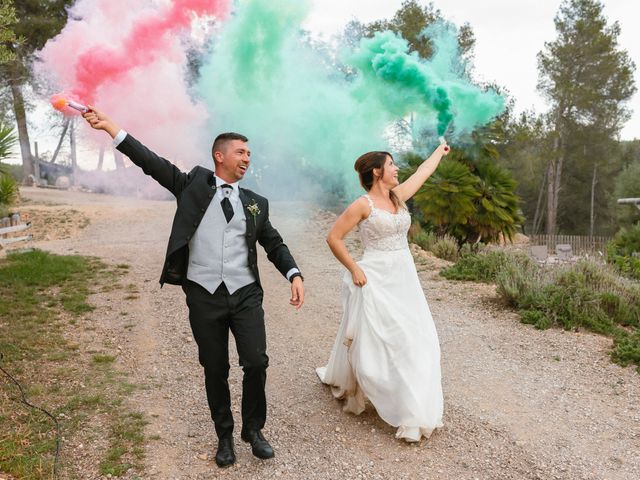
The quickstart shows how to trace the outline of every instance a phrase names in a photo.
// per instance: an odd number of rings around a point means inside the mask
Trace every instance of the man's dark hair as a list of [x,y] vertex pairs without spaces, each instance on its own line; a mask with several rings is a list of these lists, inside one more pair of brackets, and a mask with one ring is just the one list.
[[216,151],[222,151],[223,146],[228,142],[234,140],[239,140],[244,142],[248,142],[248,138],[241,134],[233,132],[227,132],[218,135],[215,139],[212,146],[212,157]]

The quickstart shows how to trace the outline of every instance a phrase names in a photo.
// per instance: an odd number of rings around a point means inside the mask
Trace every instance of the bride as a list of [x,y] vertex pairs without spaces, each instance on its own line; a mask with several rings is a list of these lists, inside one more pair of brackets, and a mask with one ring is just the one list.
[[[362,185],[367,193],[352,203],[339,217],[328,234],[327,241],[333,254],[347,269],[343,282],[343,318],[327,365],[316,370],[323,383],[330,385],[334,396],[344,400],[344,411],[360,414],[365,409],[365,399],[369,399],[382,419],[397,428],[396,437],[411,442],[430,436],[433,430],[442,426],[443,404],[440,365],[440,349],[436,330],[408,247],[407,234],[411,221],[405,202],[414,195],[435,170],[442,158],[450,149],[443,142],[406,182],[398,184],[398,168],[388,152],[369,152],[358,158],[355,164]],[[358,263],[350,256],[343,239],[358,224],[364,249],[363,258]]]

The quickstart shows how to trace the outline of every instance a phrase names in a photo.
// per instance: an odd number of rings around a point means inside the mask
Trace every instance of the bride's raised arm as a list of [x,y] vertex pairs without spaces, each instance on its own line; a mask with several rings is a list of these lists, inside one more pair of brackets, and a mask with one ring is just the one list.
[[393,188],[393,191],[399,199],[400,201],[405,202],[411,198],[422,186],[433,173],[436,169],[443,156],[449,152],[449,148],[446,142],[442,142],[433,152],[417,169],[409,178],[400,184]]

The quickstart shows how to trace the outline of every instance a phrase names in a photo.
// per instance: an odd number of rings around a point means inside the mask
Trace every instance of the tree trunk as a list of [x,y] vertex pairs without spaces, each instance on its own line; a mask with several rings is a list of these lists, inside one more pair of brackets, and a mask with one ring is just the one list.
[[592,238],[594,234],[595,216],[595,189],[597,182],[597,163],[595,163],[593,169],[592,181],[591,188],[591,198],[590,221],[590,235]]
[[117,150],[115,149],[113,150],[114,154],[114,158],[116,169],[117,170],[126,168],[125,167],[124,160],[122,154]]
[[104,144],[101,144],[100,146],[98,162],[96,169],[98,171],[102,171],[104,158],[105,149]]
[[562,145],[559,149],[560,152],[555,165],[556,169],[554,181],[553,208],[553,234],[557,233],[557,215],[561,185],[561,180],[563,165],[564,157],[564,153],[562,150]]
[[538,234],[543,215],[542,214],[542,201],[544,194],[544,190],[546,185],[548,174],[548,167],[545,171],[542,182],[540,188],[535,210],[533,222],[532,227],[532,234]]
[[563,126],[560,119],[562,118],[562,108],[560,108],[557,115],[556,122],[556,138],[555,136],[552,157],[548,166],[547,189],[548,193],[547,204],[547,213],[546,234],[553,235],[557,233],[557,214],[564,156],[562,137],[562,130]]
[[29,137],[23,96],[20,83],[11,77],[8,81],[11,91],[13,99],[13,109],[18,129],[18,133],[23,169],[23,174],[26,179],[30,175],[35,175],[32,156],[30,148],[30,141]]
[[554,207],[554,192],[556,169],[556,158],[551,158],[547,167],[547,206],[546,231],[547,235],[554,235],[556,228],[556,210]]
[[57,157],[59,153],[61,147],[68,128],[69,127],[70,119],[66,118],[64,123],[63,125],[63,129],[56,148],[53,154],[51,161],[51,163],[55,163]]
[[76,148],[75,127],[75,123],[74,119],[70,119],[69,126],[70,148],[70,152],[72,168],[72,175],[71,184],[75,185],[76,178],[77,172],[77,161]]
[[34,174],[36,180],[36,184],[40,184],[40,173],[39,156],[38,143],[36,140],[34,143],[34,154],[33,158]]

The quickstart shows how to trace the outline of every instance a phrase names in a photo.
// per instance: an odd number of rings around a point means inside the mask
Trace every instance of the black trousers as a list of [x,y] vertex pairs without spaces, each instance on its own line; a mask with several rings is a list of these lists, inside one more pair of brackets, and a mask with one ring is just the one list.
[[230,394],[228,382],[229,364],[229,330],[234,334],[240,364],[243,369],[242,414],[243,430],[263,429],[266,419],[266,404],[265,387],[268,362],[264,317],[262,306],[263,294],[262,288],[256,283],[249,284],[230,295],[224,283],[212,294],[196,283],[188,280],[183,286],[189,311],[189,318],[193,334],[199,350],[199,360],[204,369],[206,393],[217,435],[221,438],[232,434],[234,425],[230,404]]

